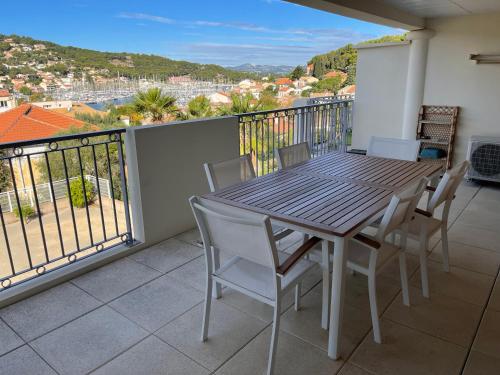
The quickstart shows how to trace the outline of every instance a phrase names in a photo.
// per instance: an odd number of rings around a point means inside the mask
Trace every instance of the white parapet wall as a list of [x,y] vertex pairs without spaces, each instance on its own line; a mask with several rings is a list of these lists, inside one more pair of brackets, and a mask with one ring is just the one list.
[[409,46],[407,42],[397,43],[371,44],[358,46],[358,54],[356,88],[356,98],[353,111],[353,130],[352,147],[358,149],[367,149],[368,144],[371,136],[375,136],[399,138],[402,136],[402,126],[409,53]]
[[237,157],[239,153],[239,131],[238,118],[234,116],[225,117],[129,128],[126,135],[126,149],[128,173],[128,182],[133,221],[134,237],[146,245],[154,244],[194,227],[195,223],[187,198],[195,194],[203,194],[209,191],[202,163],[224,160]]

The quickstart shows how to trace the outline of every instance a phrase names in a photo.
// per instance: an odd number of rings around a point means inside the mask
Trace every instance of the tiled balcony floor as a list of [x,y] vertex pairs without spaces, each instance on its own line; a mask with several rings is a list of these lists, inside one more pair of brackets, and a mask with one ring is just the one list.
[[[190,231],[1,310],[0,315],[0,374],[187,374],[263,374],[266,365],[272,315],[270,308],[230,290],[224,290],[222,299],[214,303],[209,341],[203,344],[199,341],[204,283],[202,249],[196,245],[197,233]],[[442,272],[439,236],[431,241],[432,252],[429,256],[431,299],[421,297],[417,257],[409,256],[412,308],[402,306],[397,263],[384,270],[378,279],[378,295],[384,344],[378,345],[372,340],[366,281],[362,275],[349,276],[346,299],[342,361],[332,361],[326,356],[327,333],[320,328],[321,283],[319,274],[308,278],[304,289],[303,308],[298,312],[288,308],[283,312],[276,374],[396,374],[500,374],[500,282],[498,275],[500,260],[500,189],[462,184],[452,209],[449,237],[452,268],[449,274]],[[293,240],[287,239],[280,244],[284,249],[293,246]],[[290,295],[285,302],[289,308],[293,299]]]

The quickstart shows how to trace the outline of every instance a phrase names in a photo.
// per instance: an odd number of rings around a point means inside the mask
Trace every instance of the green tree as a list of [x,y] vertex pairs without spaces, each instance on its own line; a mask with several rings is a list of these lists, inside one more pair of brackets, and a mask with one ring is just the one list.
[[252,94],[248,93],[244,94],[231,93],[231,104],[219,107],[218,112],[219,115],[231,115],[248,113],[257,111],[262,110],[262,103],[254,98]]
[[299,65],[297,67],[296,66],[292,72],[291,71],[290,77],[292,80],[296,80],[305,75],[306,72],[303,66]]
[[188,103],[187,107],[185,111],[180,113],[180,118],[184,120],[198,118],[205,118],[210,117],[214,115],[214,111],[212,109],[210,101],[206,96],[201,95],[196,97],[190,101]]
[[340,76],[334,76],[336,77],[327,78],[319,81],[314,84],[313,85],[313,91],[316,92],[323,92],[327,91],[330,92],[335,93],[341,88],[342,84],[342,77]]
[[19,90],[20,93],[25,95],[29,95],[28,96],[32,94],[32,90],[26,86],[22,86]]
[[7,154],[6,150],[0,150],[0,192],[8,191],[11,185],[11,177],[10,170],[6,161],[1,158],[3,158],[7,156]]
[[139,92],[135,97],[133,103],[137,112],[151,118],[153,122],[161,122],[167,114],[175,114],[179,111],[176,105],[175,106],[176,99],[167,95],[163,95],[160,88],[151,88],[145,92]]

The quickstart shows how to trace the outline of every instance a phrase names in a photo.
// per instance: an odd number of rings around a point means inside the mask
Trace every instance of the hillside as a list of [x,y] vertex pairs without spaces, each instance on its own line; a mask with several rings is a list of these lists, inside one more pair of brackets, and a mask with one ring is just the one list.
[[[338,70],[347,73],[347,79],[345,85],[355,84],[357,56],[357,51],[352,44],[348,44],[340,48],[324,54],[314,56],[307,64],[314,64],[312,75],[317,78],[321,78],[328,72],[332,70]],[[384,36],[380,38],[366,41],[359,44],[369,44],[404,41],[405,37],[405,34],[399,35]]]
[[[208,80],[213,80],[217,79],[235,81],[249,77],[249,73],[239,72],[216,65],[210,64],[200,64],[184,61],[178,61],[155,55],[128,53],[103,52],[68,46],[62,46],[51,42],[36,40],[31,38],[14,35],[0,35],[0,75],[5,74],[11,76],[19,73],[35,75],[38,66],[43,71],[65,75],[71,72],[76,77],[81,77],[83,72],[90,72],[105,77],[115,77],[119,74],[126,77],[151,76],[162,78],[173,76],[190,75],[193,79]],[[22,45],[22,47],[12,47],[12,43]]]
[[248,64],[249,63],[227,68],[239,72],[246,72],[260,74],[288,75],[294,68],[294,66],[280,65],[262,65]]

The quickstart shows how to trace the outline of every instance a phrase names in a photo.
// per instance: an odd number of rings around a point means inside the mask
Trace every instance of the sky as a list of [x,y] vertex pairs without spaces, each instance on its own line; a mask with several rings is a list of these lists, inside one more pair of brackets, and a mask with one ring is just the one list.
[[21,4],[16,1],[2,1],[1,34],[16,34],[67,45],[104,51],[155,54],[178,60],[233,66],[245,63],[276,65],[303,65],[314,55],[327,52],[347,44],[391,34],[400,34],[400,30],[360,21],[278,0],[56,0],[26,0]]

